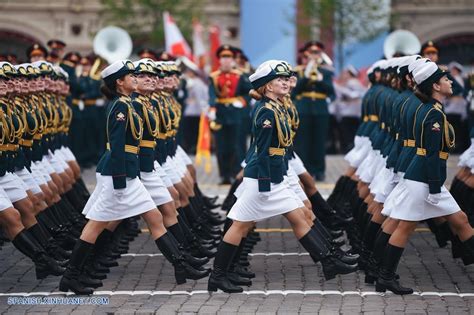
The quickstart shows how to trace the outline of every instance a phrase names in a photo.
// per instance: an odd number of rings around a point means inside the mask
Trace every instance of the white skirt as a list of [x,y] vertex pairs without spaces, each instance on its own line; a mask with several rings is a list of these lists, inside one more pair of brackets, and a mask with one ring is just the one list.
[[74,155],[70,149],[69,147],[63,147],[61,148],[65,154],[66,158],[66,161],[76,161],[76,159]]
[[172,161],[178,174],[180,178],[182,178],[184,177],[187,170],[185,163],[184,163],[178,155],[174,155],[176,156],[172,157]]
[[52,174],[56,172],[55,170],[50,163],[48,158],[45,156],[44,155],[41,161],[41,165],[45,170],[47,174]]
[[28,190],[29,190],[34,194],[38,194],[42,192],[42,191],[37,182],[34,178],[32,174],[24,167],[22,170],[14,172],[25,184]]
[[[285,179],[285,180],[291,189],[298,197],[302,202],[308,199],[305,192],[304,191],[299,182],[299,178],[298,176],[292,168],[290,164]],[[302,203],[301,207],[303,207],[305,203]]]
[[374,200],[379,203],[385,203],[386,199],[388,196],[392,191],[398,182],[398,175],[393,172],[393,168],[389,169],[385,168],[383,174],[383,180],[379,181],[379,185],[376,190],[375,188],[374,195]]
[[2,211],[13,207],[13,205],[10,199],[7,194],[1,186],[0,188],[0,211]]
[[34,173],[42,176],[42,181],[39,177],[39,176],[35,176],[35,180],[38,177],[38,178],[37,181],[42,183],[39,185],[44,184],[48,184],[46,183],[52,181],[52,179],[49,173],[47,168],[44,165],[43,161],[36,161],[32,163],[32,169],[34,172]]
[[173,186],[173,184],[167,174],[163,167],[156,161],[154,161],[154,167],[156,172],[157,172],[161,179],[164,183],[167,188]]
[[145,213],[157,207],[156,206],[148,191],[138,177],[132,179],[126,178],[126,188],[117,190],[114,190],[112,176],[104,176],[96,173],[97,180],[97,184],[82,213],[89,219],[97,221],[111,221],[120,220]]
[[394,219],[409,221],[421,221],[432,218],[446,216],[460,211],[460,208],[445,186],[441,186],[441,196],[438,204],[434,205],[426,201],[426,199],[429,194],[429,188],[428,184],[406,179],[402,179],[393,190],[386,200],[382,214],[387,215]]
[[293,170],[296,175],[298,176],[306,172],[307,172],[307,170],[304,165],[304,164],[299,156],[298,156],[295,151],[294,156],[294,157],[288,161],[289,165]]
[[356,172],[356,174],[360,179],[362,182],[367,183],[367,184],[371,182],[372,178],[371,172],[373,168],[377,161],[378,153],[372,150],[368,152],[367,156],[362,162]]
[[26,190],[28,189],[24,182],[14,173],[6,172],[4,176],[0,177],[0,187],[4,190],[12,204],[20,200],[27,198]]
[[352,149],[345,157],[346,161],[350,164],[350,166],[354,168],[358,168],[361,164],[367,157],[368,153],[372,150],[370,139],[366,137],[359,137],[358,143],[360,143]]
[[171,202],[173,200],[168,190],[159,175],[155,170],[151,172],[140,172],[140,179],[143,184],[153,200],[156,206],[159,206]]
[[271,190],[268,194],[268,198],[264,198],[259,192],[258,187],[258,180],[252,178],[244,177],[243,181],[239,187],[241,190],[240,196],[238,197],[237,201],[231,209],[227,216],[230,219],[244,222],[259,221],[295,210],[295,209],[300,208],[301,201],[291,189],[284,182],[277,184],[271,184]]
[[164,162],[162,166],[171,182],[174,184],[181,182],[181,178],[177,171],[171,158],[168,156],[165,163]]
[[467,167],[471,169],[471,170],[474,169],[474,139],[471,139],[471,143],[470,147],[461,154],[459,158],[458,166],[461,167]]
[[50,150],[48,154],[47,159],[50,164],[56,173],[63,173],[65,170],[63,165],[61,162],[61,161],[57,155]]
[[184,150],[180,145],[178,145],[176,154],[180,156],[183,161],[184,161],[185,165],[193,165],[193,163],[189,156],[187,154]]

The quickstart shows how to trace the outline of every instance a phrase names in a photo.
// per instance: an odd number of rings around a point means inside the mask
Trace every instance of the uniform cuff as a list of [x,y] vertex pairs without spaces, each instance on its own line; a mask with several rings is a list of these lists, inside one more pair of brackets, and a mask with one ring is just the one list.
[[441,192],[441,186],[439,185],[439,181],[430,181],[429,184],[429,193],[432,194],[437,194]]
[[267,178],[263,179],[258,179],[258,184],[259,192],[267,192],[271,191],[271,183],[270,178]]
[[126,175],[122,176],[113,177],[113,183],[114,189],[121,189],[126,188]]

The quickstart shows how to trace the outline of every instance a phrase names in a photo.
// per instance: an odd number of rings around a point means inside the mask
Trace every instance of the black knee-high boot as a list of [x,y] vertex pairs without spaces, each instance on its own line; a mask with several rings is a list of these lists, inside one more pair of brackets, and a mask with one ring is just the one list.
[[328,203],[332,205],[338,201],[338,200],[341,196],[341,194],[349,178],[350,177],[344,176],[340,176],[335,185],[333,190],[328,198]]
[[364,237],[363,242],[364,240],[365,247],[369,252],[370,254],[373,250],[373,249],[377,233],[378,233],[381,227],[381,224],[371,221],[370,221],[367,226],[365,230]]
[[208,247],[204,246],[202,242],[193,232],[189,226],[186,219],[184,215],[178,215],[178,222],[190,246],[190,253],[195,257],[203,258],[205,257],[210,258],[215,256],[216,252],[215,248]]
[[219,245],[217,254],[215,258],[212,271],[208,281],[208,291],[216,291],[219,289],[227,293],[238,293],[243,292],[242,288],[231,283],[227,277],[227,273],[235,255],[238,250],[238,246],[222,241]]
[[437,225],[433,219],[427,219],[426,222],[428,226],[431,231],[435,236],[435,238],[439,247],[443,248],[443,247],[447,246],[447,241],[451,239],[451,231],[449,227],[449,223],[445,222],[441,224]]
[[341,217],[324,199],[318,191],[316,193],[309,197],[312,206],[312,210],[316,217],[322,221],[324,225],[333,230],[336,230],[341,227],[341,226],[350,222],[350,217],[349,219]]
[[228,279],[234,284],[237,285],[243,285],[250,286],[252,283],[250,279],[244,276],[241,276],[237,271],[238,267],[238,263],[244,247],[245,245],[245,238],[242,238],[241,241],[229,267],[227,274]]
[[195,269],[190,265],[186,261],[176,244],[172,239],[172,236],[168,231],[159,238],[155,240],[156,245],[163,254],[168,261],[173,265],[175,273],[175,277],[177,284],[182,284],[186,282],[186,279],[191,279],[195,280],[200,279],[206,277],[209,273],[209,271],[200,271]]
[[378,234],[374,242],[374,245],[371,257],[369,259],[366,270],[365,283],[370,284],[374,283],[378,277],[379,273],[379,269],[381,264],[385,249],[389,241],[391,234],[384,233],[382,229]]
[[327,242],[320,237],[317,232],[312,229],[308,233],[303,236],[299,241],[308,253],[318,261],[320,261],[323,267],[323,271],[325,279],[328,280],[332,279],[338,274],[346,274],[351,273],[357,270],[357,265],[350,265],[346,264],[339,260],[332,254],[331,249],[327,246]]
[[384,292],[388,290],[392,291],[395,294],[400,295],[413,294],[413,289],[401,286],[396,277],[396,271],[400,260],[404,250],[404,248],[399,247],[389,244],[385,247],[384,255],[378,278],[376,284],[376,292]]
[[70,252],[66,251],[59,247],[56,241],[47,232],[47,231],[42,228],[39,224],[35,224],[27,229],[28,233],[41,245],[48,255],[58,261],[61,266],[66,266],[61,262],[65,262],[65,258],[66,259],[70,257]]
[[59,276],[64,273],[65,269],[58,265],[58,262],[49,256],[48,255],[39,243],[34,240],[25,229],[18,233],[12,241],[12,244],[21,252],[32,260],[35,264],[36,278],[38,279],[42,279],[49,275]]
[[243,179],[236,179],[232,184],[227,195],[222,204],[222,210],[229,211],[235,203],[237,199],[234,194],[239,185],[242,183]]
[[193,267],[198,268],[203,265],[210,261],[207,257],[199,258],[192,256],[189,252],[190,246],[179,223],[173,225],[166,228],[171,233],[178,243],[179,249],[183,254],[187,262]]
[[244,253],[244,249],[247,243],[248,239],[249,238],[242,238],[242,239],[236,254],[230,267],[230,270],[245,278],[255,278],[255,273],[252,272],[249,268],[250,267],[245,267],[240,264],[240,260],[245,257],[248,253]]
[[469,265],[474,263],[474,236],[473,236],[467,240],[463,242],[462,241],[463,253],[462,258],[464,265]]
[[67,292],[70,290],[79,295],[89,295],[93,293],[93,289],[85,286],[81,281],[81,277],[83,272],[84,265],[94,247],[94,244],[89,243],[80,239],[79,239],[76,244],[74,248],[70,259],[69,264],[61,280],[59,286],[60,291]]
[[[357,254],[350,254],[345,252],[338,247],[339,243],[335,243],[331,235],[319,220],[313,220],[314,225],[313,225],[312,229],[317,232],[321,239],[326,241],[326,246],[329,247],[334,256],[341,261],[349,265],[353,265],[358,263],[359,255]],[[317,257],[312,257],[315,262]]]

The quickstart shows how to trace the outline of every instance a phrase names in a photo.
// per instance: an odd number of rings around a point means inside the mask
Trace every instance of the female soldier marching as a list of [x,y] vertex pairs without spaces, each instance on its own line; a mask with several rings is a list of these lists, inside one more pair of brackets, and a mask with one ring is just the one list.
[[234,221],[225,234],[218,250],[214,263],[214,268],[209,279],[208,286],[208,291],[216,291],[220,289],[229,293],[242,292],[242,288],[232,284],[227,277],[227,272],[242,239],[257,221],[263,220],[280,214],[284,215],[289,221],[297,238],[306,250],[323,264],[323,270],[326,278],[330,279],[339,273],[345,274],[354,271],[358,266],[343,263],[334,257],[330,248],[308,224],[301,208],[302,203],[293,191],[283,183],[283,176],[286,170],[284,158],[287,147],[291,145],[291,131],[286,114],[285,106],[282,102],[283,97],[289,93],[289,85],[288,80],[290,72],[287,66],[281,61],[273,61],[262,64],[250,78],[255,91],[252,96],[260,100],[256,105],[253,117],[253,145],[249,152],[238,199],[228,214],[228,218]]

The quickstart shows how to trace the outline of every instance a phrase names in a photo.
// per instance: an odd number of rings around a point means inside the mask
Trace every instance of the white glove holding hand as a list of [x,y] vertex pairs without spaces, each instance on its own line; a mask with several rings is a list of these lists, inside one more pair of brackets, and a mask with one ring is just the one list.
[[244,106],[244,104],[240,101],[235,101],[231,104],[236,108],[243,108]]
[[313,67],[315,63],[315,62],[312,58],[308,63],[305,69],[304,75],[306,78],[310,78],[311,74],[312,70],[313,72]]
[[433,205],[437,205],[439,203],[441,195],[442,194],[438,193],[436,194],[429,194],[426,199],[427,202]]
[[215,121],[216,119],[216,111],[214,110],[209,110],[207,114],[208,119],[211,121]]

